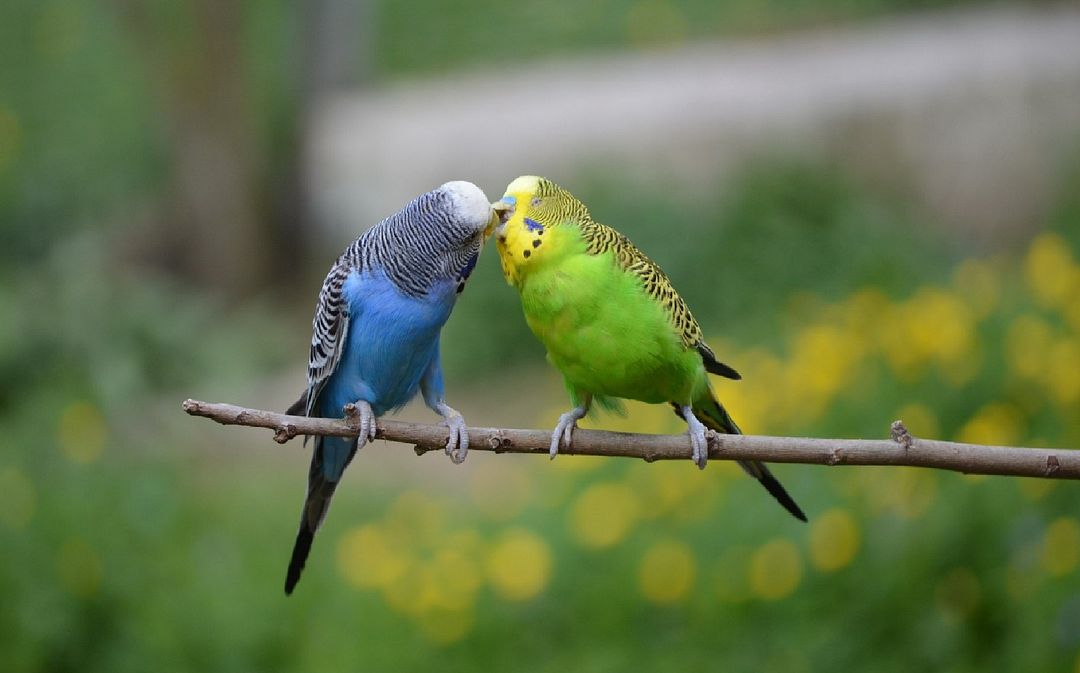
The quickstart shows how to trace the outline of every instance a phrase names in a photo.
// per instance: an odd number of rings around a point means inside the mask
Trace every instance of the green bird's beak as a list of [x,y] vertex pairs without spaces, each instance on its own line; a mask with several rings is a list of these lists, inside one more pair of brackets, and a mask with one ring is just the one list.
[[492,223],[485,231],[485,237],[490,236],[494,229],[505,224],[509,219],[513,212],[513,204],[500,200],[492,204],[493,216]]

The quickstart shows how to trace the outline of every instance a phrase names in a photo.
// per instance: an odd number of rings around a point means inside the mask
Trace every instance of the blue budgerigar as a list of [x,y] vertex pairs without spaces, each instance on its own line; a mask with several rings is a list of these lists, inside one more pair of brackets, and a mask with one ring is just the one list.
[[456,464],[464,460],[469,445],[463,417],[445,402],[439,343],[441,330],[478,259],[484,239],[498,221],[483,190],[468,182],[454,181],[418,197],[400,211],[372,227],[350,245],[331,268],[322,286],[314,316],[306,392],[288,412],[317,417],[340,417],[346,404],[355,403],[359,416],[359,438],[316,437],[309,473],[307,494],[285,584],[285,594],[291,594],[301,574],[315,534],[325,516],[338,483],[357,450],[375,436],[375,418],[407,403],[420,391],[427,406],[444,417],[450,432],[446,452]]

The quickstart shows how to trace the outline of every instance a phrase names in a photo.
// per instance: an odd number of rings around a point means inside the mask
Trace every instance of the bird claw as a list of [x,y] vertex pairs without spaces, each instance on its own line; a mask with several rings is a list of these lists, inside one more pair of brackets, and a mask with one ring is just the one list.
[[468,455],[469,439],[467,426],[461,414],[444,403],[440,403],[437,410],[444,418],[444,422],[449,430],[448,440],[444,451],[454,464],[462,464]]
[[446,422],[450,432],[446,448],[446,453],[454,464],[461,464],[467,457],[469,442],[469,438],[466,425],[462,417],[459,413],[458,415],[447,417]]
[[356,422],[358,428],[357,449],[361,448],[369,442],[374,440],[376,436],[377,426],[376,417],[369,403],[365,401],[359,400],[351,405],[346,405],[345,414]]
[[566,448],[571,448],[572,437],[573,433],[576,428],[577,421],[584,417],[586,413],[586,409],[582,407],[576,407],[570,411],[562,414],[552,436],[549,452],[550,459],[554,459],[558,453],[561,445]]
[[702,471],[706,466],[708,458],[708,441],[705,427],[694,415],[691,409],[687,407],[682,409],[684,418],[688,425],[688,429],[687,433],[691,442],[692,454],[692,460]]
[[560,417],[558,424],[552,434],[549,451],[550,459],[554,459],[558,453],[562,443],[569,447],[571,442],[573,429],[576,427],[576,419],[569,415],[564,413]]

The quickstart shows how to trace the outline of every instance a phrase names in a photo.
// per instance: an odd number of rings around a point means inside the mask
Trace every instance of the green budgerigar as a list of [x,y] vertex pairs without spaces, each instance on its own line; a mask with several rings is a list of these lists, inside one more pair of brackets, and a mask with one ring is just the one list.
[[[527,324],[547,349],[549,359],[561,372],[576,408],[562,415],[552,435],[550,450],[553,459],[561,446],[569,446],[576,423],[587,414],[593,402],[614,403],[616,397],[651,403],[669,403],[687,423],[693,461],[704,469],[708,452],[706,427],[724,433],[741,432],[714,394],[707,373],[739,380],[738,372],[719,361],[705,342],[698,323],[661,269],[619,232],[592,219],[586,207],[569,192],[547,179],[524,175],[511,182],[502,200],[493,205],[502,220],[495,233],[502,268],[507,281],[519,291]],[[762,462],[739,461],[744,470],[757,479],[794,517],[806,521],[804,513]]]

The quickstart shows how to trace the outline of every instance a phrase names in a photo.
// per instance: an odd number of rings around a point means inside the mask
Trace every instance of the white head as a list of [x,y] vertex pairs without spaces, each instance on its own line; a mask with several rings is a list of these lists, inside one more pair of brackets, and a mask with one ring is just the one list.
[[449,197],[452,211],[451,220],[478,231],[483,232],[485,236],[491,232],[487,229],[492,226],[495,218],[490,202],[482,190],[473,183],[465,181],[450,181],[440,186],[439,190],[443,192]]

